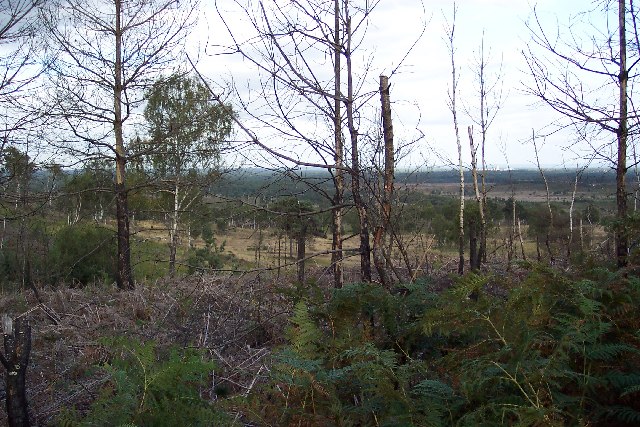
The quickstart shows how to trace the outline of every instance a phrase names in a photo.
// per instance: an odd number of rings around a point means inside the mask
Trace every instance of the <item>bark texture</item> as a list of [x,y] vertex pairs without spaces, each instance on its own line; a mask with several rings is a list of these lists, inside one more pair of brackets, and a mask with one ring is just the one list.
[[340,0],[334,0],[334,147],[335,149],[334,160],[336,167],[334,174],[334,182],[335,192],[333,202],[334,207],[332,213],[332,262],[334,278],[334,287],[341,288],[344,282],[343,263],[342,219],[343,213],[342,206],[344,202],[344,172],[342,168],[344,164],[343,158],[344,154],[342,131],[341,102],[341,49],[340,26]]
[[0,354],[0,360],[6,371],[5,375],[6,387],[6,405],[9,427],[26,427],[30,426],[28,411],[28,404],[26,394],[26,372],[29,361],[29,357],[31,348],[31,327],[25,319],[20,318],[13,322],[9,317],[5,316],[3,320],[4,338],[4,355]]
[[394,185],[394,147],[390,97],[390,86],[388,77],[380,75],[380,89],[383,133],[384,143],[384,153],[385,161],[384,165],[383,190],[381,198],[380,220],[375,232],[373,246],[374,261],[380,280],[383,285],[390,285],[390,279],[386,267],[386,258],[384,252],[386,230],[388,229],[391,217],[391,203],[393,195]]
[[350,171],[351,179],[351,187],[353,195],[353,200],[359,217],[360,254],[361,280],[364,282],[371,282],[372,278],[371,269],[371,249],[369,233],[369,222],[367,210],[362,194],[361,185],[361,173],[358,149],[358,131],[355,124],[354,113],[354,89],[351,60],[351,19],[347,11],[345,11],[347,26],[346,30],[347,38],[346,48],[347,74],[347,93],[346,107],[347,119],[351,145],[351,167]]
[[617,141],[616,192],[617,216],[619,226],[616,235],[616,247],[617,263],[619,267],[625,267],[628,262],[628,258],[629,237],[624,224],[627,217],[627,198],[625,178],[627,170],[626,162],[627,150],[628,125],[627,120],[628,111],[627,100],[627,89],[628,77],[626,43],[626,4],[625,0],[618,0],[619,34],[619,69],[620,71],[618,76],[619,86],[620,117],[617,132]]
[[116,169],[115,183],[118,239],[117,284],[119,289],[126,290],[134,288],[130,257],[130,237],[128,203],[128,195],[125,185],[125,177],[126,155],[124,145],[122,103],[122,95],[123,91],[122,78],[123,71],[122,66],[122,29],[121,24],[122,0],[115,0],[115,41],[116,55],[114,69],[115,76],[114,93],[114,122]]

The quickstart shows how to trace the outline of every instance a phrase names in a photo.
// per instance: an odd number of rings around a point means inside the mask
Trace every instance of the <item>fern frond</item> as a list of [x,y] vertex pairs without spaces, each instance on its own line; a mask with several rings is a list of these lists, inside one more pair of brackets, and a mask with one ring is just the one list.
[[622,421],[630,425],[640,425],[640,412],[634,409],[627,406],[614,406],[608,408],[606,412],[607,418],[614,418],[620,421]]
[[611,361],[625,353],[633,353],[637,352],[637,349],[628,345],[620,343],[603,343],[601,344],[594,344],[590,345],[585,348],[585,355],[589,360]]
[[294,314],[291,320],[291,327],[288,332],[289,337],[293,349],[300,355],[312,358],[318,354],[318,346],[322,338],[322,334],[315,322],[311,317],[307,306],[305,302],[301,300],[294,306]]
[[420,397],[425,397],[433,399],[444,400],[449,400],[455,397],[455,392],[449,385],[437,380],[429,380],[427,379],[422,381],[415,386],[412,391],[415,394]]
[[621,396],[626,396],[635,393],[640,392],[640,384],[639,384],[625,388],[621,394]]
[[469,296],[475,292],[480,292],[487,283],[489,279],[489,277],[473,273],[469,273],[458,278],[455,285],[449,291],[449,293],[456,296],[457,298],[467,300]]
[[604,377],[612,386],[619,390],[623,390],[636,385],[640,385],[640,372],[625,373],[620,371],[615,370],[613,371],[609,371]]

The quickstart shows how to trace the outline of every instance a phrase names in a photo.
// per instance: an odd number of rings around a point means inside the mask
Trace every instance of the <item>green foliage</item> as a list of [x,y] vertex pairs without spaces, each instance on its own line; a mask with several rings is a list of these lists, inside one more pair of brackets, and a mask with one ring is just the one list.
[[234,264],[236,260],[233,254],[225,253],[225,240],[218,246],[211,225],[208,223],[198,230],[198,232],[205,242],[205,248],[195,248],[189,249],[187,263],[188,273],[192,274],[199,271],[222,268],[226,264]]
[[146,93],[147,103],[144,115],[150,127],[150,141],[146,142],[144,152],[154,171],[165,178],[178,180],[180,176],[199,169],[207,169],[219,159],[220,150],[231,132],[233,111],[230,106],[222,106],[210,101],[209,90],[198,79],[180,74],[174,74],[168,77],[157,80]]
[[125,339],[117,339],[104,342],[111,351],[111,361],[103,367],[110,376],[110,381],[102,390],[100,395],[84,418],[80,419],[77,414],[65,413],[63,425],[88,426],[200,426],[223,425],[225,418],[223,414],[215,410],[211,403],[203,398],[201,390],[207,385],[209,376],[215,367],[212,362],[204,361],[204,355],[195,350],[172,348],[164,352],[159,351],[153,342],[142,343]]
[[[492,295],[485,286],[473,288],[478,298],[460,298],[471,289],[467,277],[440,297],[438,309],[425,312],[424,325],[426,333],[439,333],[448,336],[450,352],[437,363],[448,371],[456,373],[456,380],[468,404],[462,420],[467,423],[492,425],[507,422],[522,425],[565,425],[589,418],[594,422],[603,422],[604,415],[624,421],[630,412],[613,408],[610,402],[625,401],[622,390],[611,387],[610,376],[620,379],[640,372],[636,359],[638,354],[638,340],[629,341],[617,321],[615,313],[622,301],[638,300],[637,290],[626,282],[610,277],[596,281],[585,279],[572,279],[552,270],[534,268],[522,282],[513,284],[501,283],[510,290],[505,298]],[[495,286],[495,278],[487,281]]]
[[308,214],[315,210],[314,207],[310,202],[292,197],[288,197],[279,200],[269,205],[270,210],[277,213],[272,220],[277,228],[290,237],[298,240],[307,238],[310,236],[319,234],[319,227],[317,218]]
[[168,274],[168,267],[166,262],[163,261],[166,259],[166,244],[149,239],[139,240],[137,239],[132,241],[132,267],[137,281],[152,281],[164,277]]
[[103,227],[98,227],[94,224],[78,224],[60,229],[54,236],[51,251],[55,273],[51,276],[54,281],[85,284],[95,281],[99,282],[115,280],[115,257],[116,253],[114,231]]
[[[424,378],[427,367],[416,355],[430,353],[433,348],[433,341],[416,337],[419,327],[419,314],[434,298],[425,286],[409,286],[394,296],[378,286],[367,284],[355,284],[336,290],[328,304],[319,305],[309,301],[299,301],[295,306],[290,328],[287,335],[291,344],[276,355],[277,366],[272,370],[273,383],[262,392],[268,394],[275,404],[265,406],[265,399],[252,403],[261,407],[253,411],[272,421],[277,419],[277,425],[290,425],[296,423],[315,423],[319,425],[446,425],[450,406],[457,404],[456,396],[448,385],[433,378],[432,383],[424,382],[420,385],[418,380]],[[437,394],[438,398],[430,399],[431,394]]]
[[328,302],[304,300],[296,304],[287,337],[290,344],[277,354],[271,384],[261,391],[270,398],[252,402],[252,412],[278,424],[426,426],[450,425],[471,426],[636,425],[640,419],[640,405],[637,398],[640,391],[639,314],[640,278],[621,277],[602,269],[594,270],[577,277],[537,266],[525,265],[525,276],[502,277],[469,273],[443,292],[431,292],[428,285],[409,285],[392,293],[376,285],[350,285],[335,291]]

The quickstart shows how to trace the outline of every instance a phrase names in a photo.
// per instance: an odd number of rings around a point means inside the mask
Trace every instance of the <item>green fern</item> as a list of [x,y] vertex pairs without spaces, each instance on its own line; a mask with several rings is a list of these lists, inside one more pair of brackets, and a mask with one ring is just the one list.
[[177,425],[206,426],[224,420],[224,415],[213,408],[210,403],[200,396],[200,388],[206,385],[210,373],[215,367],[213,363],[205,361],[202,354],[192,349],[171,348],[161,359],[154,342],[143,343],[121,339],[111,340],[110,346],[114,356],[111,363],[103,367],[111,376],[111,382],[105,387],[88,414],[78,425],[85,426],[96,426],[111,425],[115,426],[134,425],[173,426]]
[[625,373],[617,370],[614,370],[607,373],[604,377],[612,386],[618,390],[624,390],[636,386],[640,386],[640,372]]
[[616,419],[620,421],[624,422],[630,425],[640,425],[640,412],[634,409],[627,406],[614,406],[608,408],[606,412],[606,419]]
[[302,356],[307,356],[312,357],[318,354],[319,348],[318,346],[321,341],[322,334],[309,314],[308,308],[305,302],[301,300],[294,306],[294,313],[291,321],[291,326],[288,332],[288,337],[294,350]]

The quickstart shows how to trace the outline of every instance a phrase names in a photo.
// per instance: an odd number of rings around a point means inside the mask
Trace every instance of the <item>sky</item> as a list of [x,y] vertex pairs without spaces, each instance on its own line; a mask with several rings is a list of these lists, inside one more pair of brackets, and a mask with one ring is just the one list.
[[[479,101],[474,83],[479,47],[484,33],[484,44],[488,57],[488,80],[501,75],[499,86],[502,96],[502,105],[488,133],[486,156],[488,165],[504,168],[508,162],[513,167],[537,167],[530,135],[549,133],[550,125],[560,117],[524,91],[525,84],[530,81],[523,52],[532,41],[526,25],[535,7],[545,29],[551,31],[570,22],[571,17],[595,3],[585,0],[458,0],[455,47],[460,89],[458,96],[458,113],[465,163],[469,162],[467,127],[474,121],[465,111],[474,111]],[[382,0],[372,15],[361,52],[360,60],[371,64],[364,86],[376,90],[379,74],[391,74],[391,93],[395,135],[398,144],[415,139],[420,134],[425,135],[412,148],[410,154],[403,159],[400,168],[440,166],[457,162],[457,149],[451,113],[447,107],[448,93],[451,87],[451,65],[445,37],[446,22],[452,22],[453,0]],[[209,34],[206,40],[200,39],[200,46],[207,46],[207,54],[201,55],[198,67],[206,77],[218,82],[234,80],[238,87],[248,89],[257,84],[255,69],[237,57],[215,54],[221,51],[214,45],[223,45],[228,42],[228,34],[213,12],[213,0],[203,3],[207,18],[198,32]],[[584,162],[571,132],[563,131],[538,139],[540,160],[544,167],[559,167],[574,168]],[[241,30],[241,15],[232,15],[232,0],[217,0],[217,4]],[[254,123],[247,117],[241,117],[250,127]],[[239,95],[249,99],[250,95],[241,89]],[[229,102],[238,103],[239,99],[231,97]],[[261,137],[258,127],[251,128]],[[264,135],[265,140],[276,137]]]

